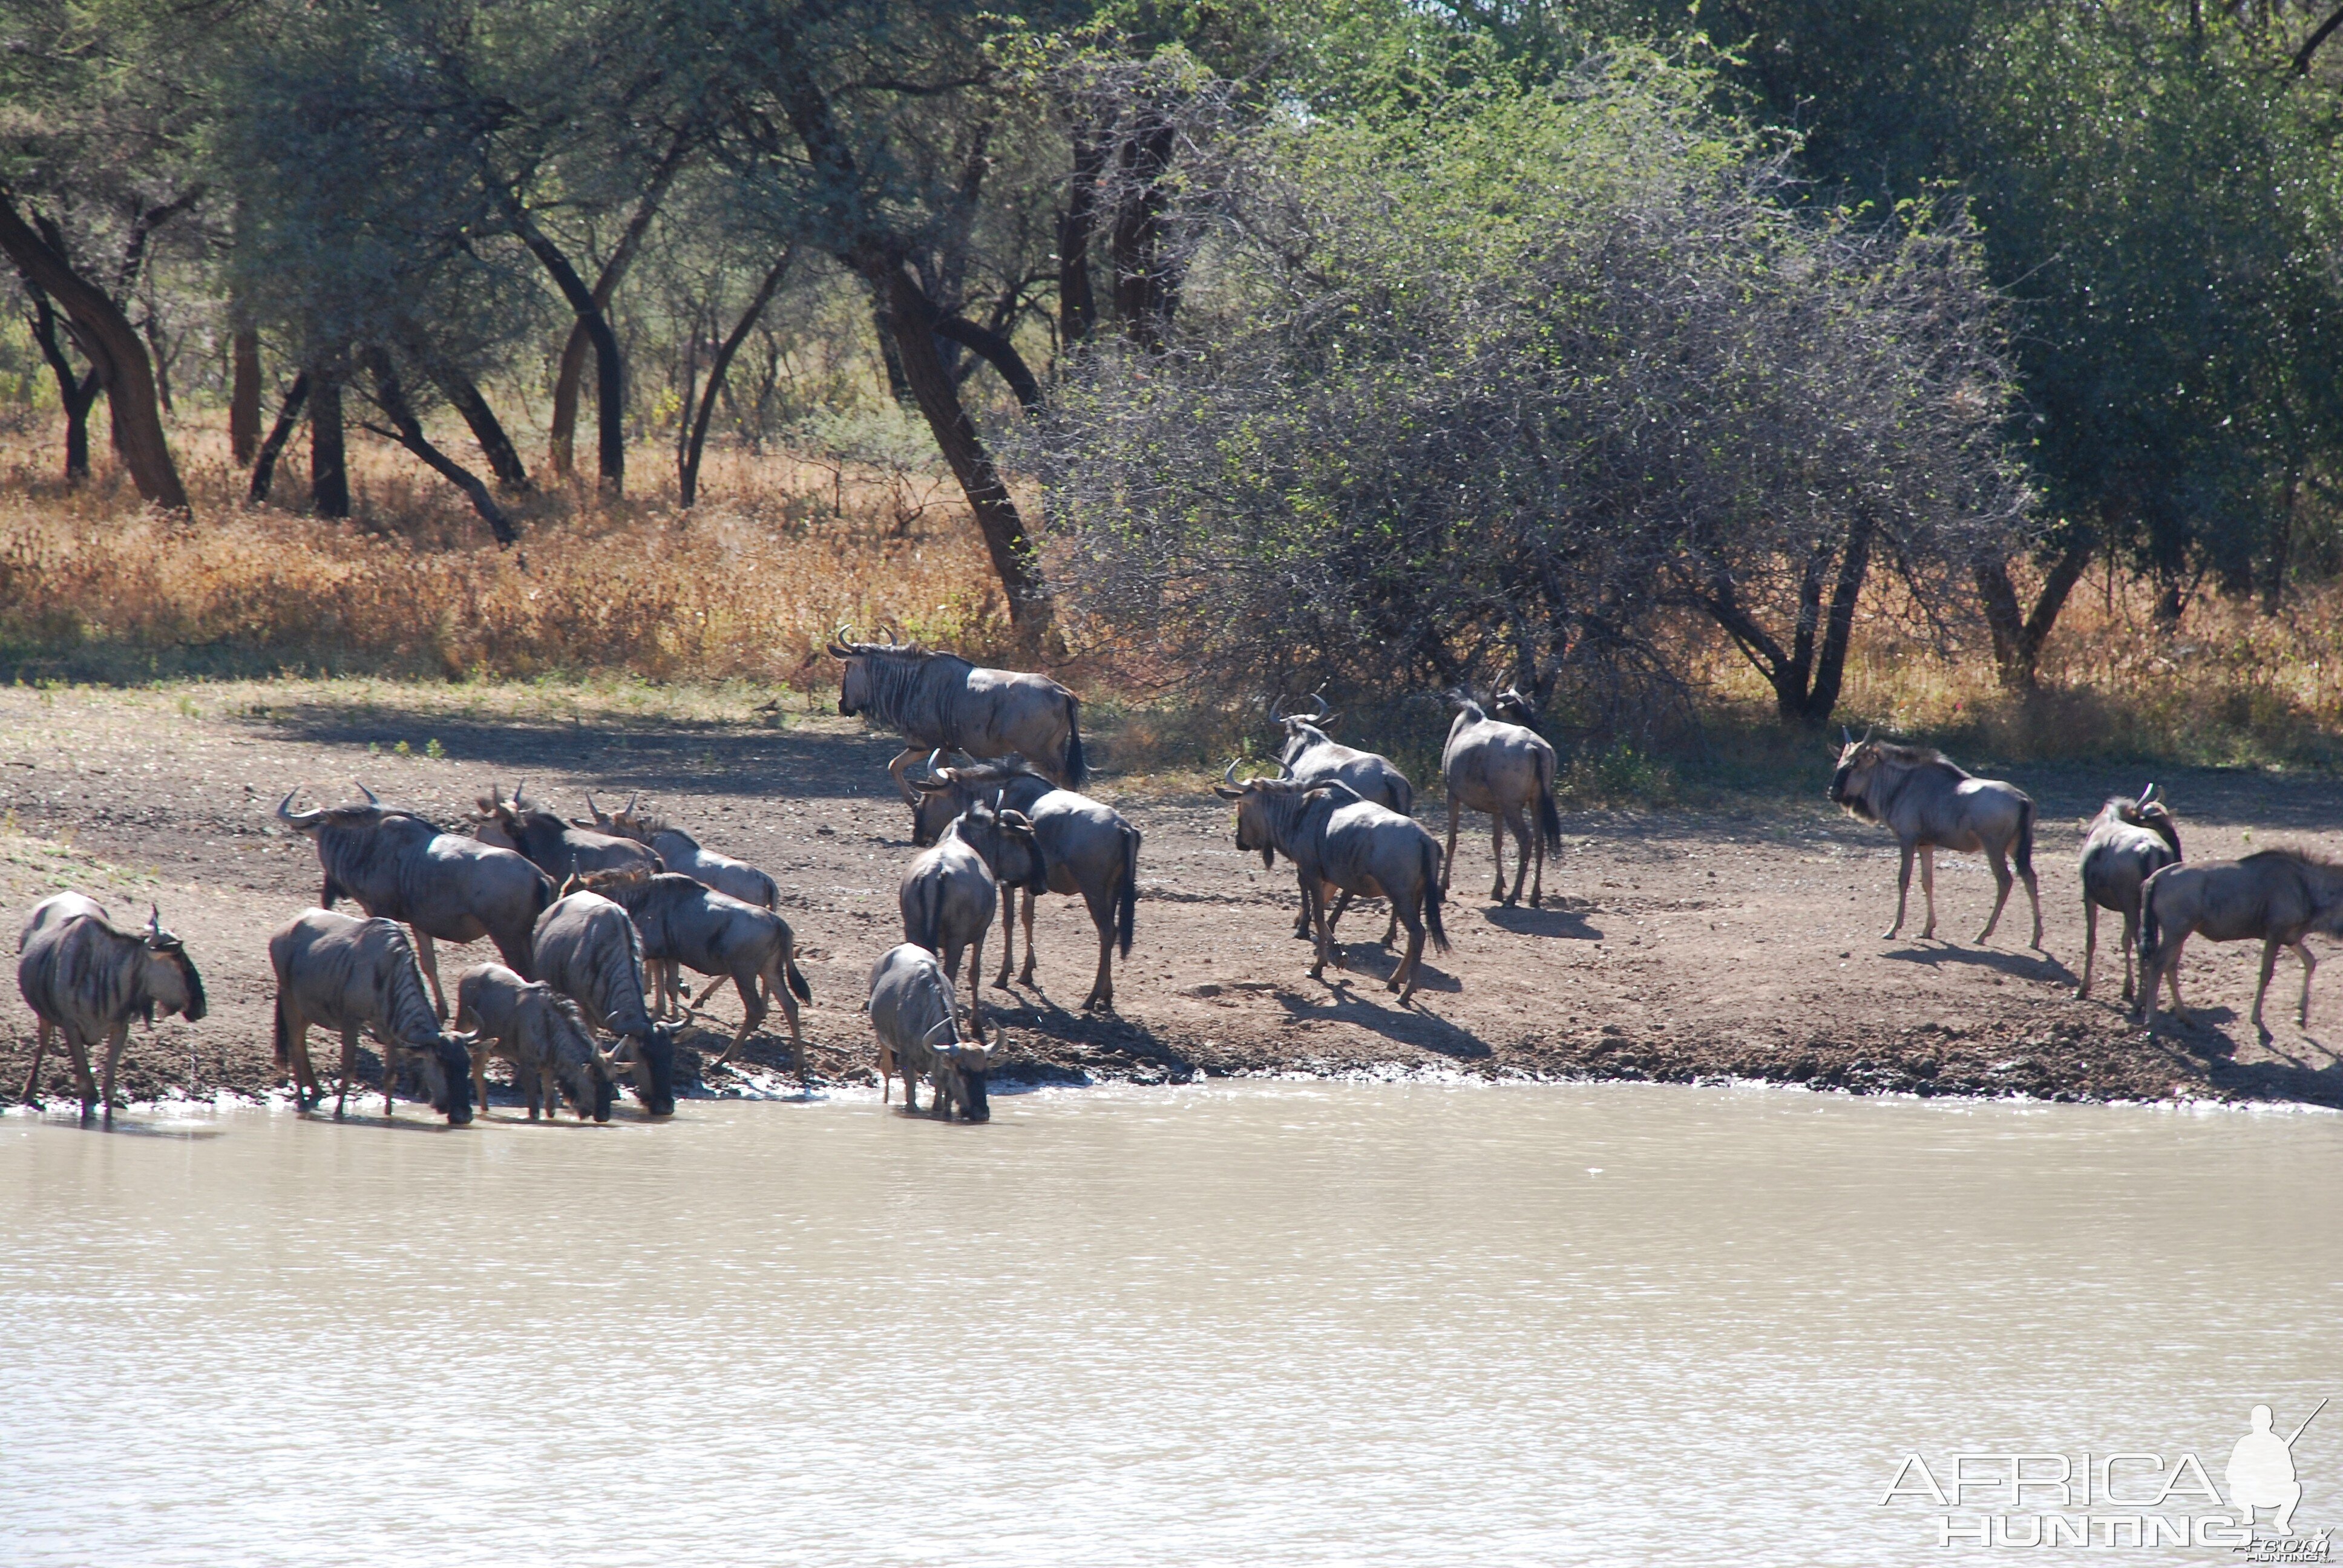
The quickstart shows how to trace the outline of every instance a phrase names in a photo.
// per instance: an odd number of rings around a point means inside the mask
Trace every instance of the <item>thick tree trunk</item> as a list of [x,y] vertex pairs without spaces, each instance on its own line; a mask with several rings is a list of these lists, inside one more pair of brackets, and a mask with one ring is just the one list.
[[1085,132],[1077,132],[1073,138],[1073,160],[1066,208],[1060,217],[1058,228],[1058,287],[1061,343],[1069,349],[1089,339],[1096,327],[1097,307],[1091,273],[1091,250],[1097,226],[1097,184],[1108,156],[1102,141]]
[[935,337],[928,327],[936,312],[907,269],[898,265],[870,279],[874,288],[885,290],[890,325],[910,390],[975,514],[990,556],[1006,592],[1013,627],[1031,633],[1048,625],[1052,612],[1049,594],[1017,508],[960,398],[958,389],[935,347]]
[[2074,588],[2079,582],[2096,548],[2096,539],[2087,536],[2072,541],[2048,570],[2030,614],[2022,608],[2006,563],[1996,557],[1980,557],[1975,565],[1975,576],[1994,647],[1999,681],[2006,690],[2023,694],[2036,689],[2039,655]]
[[1810,687],[1797,716],[1808,725],[1826,724],[1841,693],[1845,657],[1850,644],[1852,626],[1875,533],[1875,521],[1867,508],[1857,511],[1840,557],[1840,568]]
[[434,361],[427,369],[432,380],[468,426],[502,490],[514,494],[528,494],[534,488],[515,445],[476,383],[468,375],[454,366]]
[[25,223],[5,187],[0,187],[0,246],[28,280],[46,292],[64,310],[77,347],[90,359],[108,397],[116,447],[143,499],[168,509],[185,511],[189,505],[161,426],[151,362],[135,329],[106,294],[79,276],[64,258]]
[[256,504],[268,498],[277,460],[297,425],[307,399],[309,385],[307,372],[297,374],[287,392],[276,421],[255,457],[246,503]]
[[501,547],[517,543],[516,530],[478,477],[450,458],[427,439],[398,379],[389,356],[377,347],[367,347],[359,356],[373,381],[376,399],[394,426],[388,432],[368,426],[375,433],[394,440],[464,493],[478,514],[488,523]]
[[260,437],[261,375],[257,331],[245,326],[233,334],[231,351],[231,387],[229,424],[232,458],[238,466],[249,465],[255,458]]
[[1120,326],[1134,343],[1151,352],[1161,349],[1173,304],[1173,289],[1161,256],[1161,219],[1169,199],[1161,186],[1174,146],[1174,128],[1161,121],[1136,133],[1124,142],[1121,156],[1121,186],[1124,194],[1118,203],[1110,242],[1114,271],[1112,297]]
[[[679,133],[645,186],[616,247],[604,264],[590,292],[597,310],[607,313],[609,302],[628,268],[689,146],[689,132]],[[596,346],[592,333],[581,317],[574,322],[564,346],[553,392],[548,444],[548,457],[555,472],[567,477],[574,470],[574,432],[585,362]],[[498,468],[500,483],[504,483],[502,467]]]
[[970,349],[997,370],[1028,413],[1038,411],[1042,403],[1042,394],[1037,378],[1007,337],[960,317],[943,317],[931,323],[932,334]]
[[600,485],[614,495],[623,492],[624,465],[622,367],[618,345],[601,308],[566,256],[515,206],[511,213],[521,238],[553,278],[595,347],[598,369],[598,453]]
[[321,368],[311,371],[309,392],[311,442],[311,486],[314,508],[321,516],[338,518],[349,516],[350,503],[347,471],[341,386],[335,372]]
[[872,313],[874,331],[890,397],[900,406],[911,403],[915,400],[888,315],[884,295],[874,296]]
[[725,387],[730,363],[784,278],[791,262],[792,251],[785,249],[759,283],[756,295],[716,352],[679,461],[679,504],[687,508],[696,504],[698,481],[706,435],[717,403]]

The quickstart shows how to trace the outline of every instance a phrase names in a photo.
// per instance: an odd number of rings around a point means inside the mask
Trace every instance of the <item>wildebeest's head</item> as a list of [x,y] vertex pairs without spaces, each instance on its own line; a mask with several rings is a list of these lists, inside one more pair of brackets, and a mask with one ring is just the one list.
[[940,1103],[970,1122],[989,1121],[990,1112],[987,1088],[992,1053],[988,1046],[953,1041],[931,1046],[931,1078]]
[[917,642],[872,643],[851,640],[842,625],[834,634],[825,651],[844,664],[838,712],[846,717],[859,716],[870,707],[873,698],[872,680],[874,660],[885,655],[917,655],[926,652]]
[[1041,856],[1031,823],[1023,814],[1012,809],[1001,809],[998,793],[990,801],[980,799],[970,803],[960,819],[959,837],[980,855],[1004,886],[1018,887],[1034,884],[1041,874]]
[[145,987],[146,1020],[151,1027],[156,1010],[179,1014],[192,1023],[204,1018],[208,1009],[200,976],[178,937],[159,925],[159,909],[150,903],[150,920],[140,934],[149,955]]
[[1240,782],[1235,778],[1236,760],[1232,759],[1224,771],[1223,782],[1212,785],[1214,794],[1236,803],[1235,842],[1241,852],[1260,852],[1265,870],[1274,866],[1275,840],[1270,816],[1272,802],[1299,797],[1303,788],[1282,764],[1282,775],[1277,778],[1257,778]]
[[2120,797],[2111,798],[2106,802],[2101,814],[2103,819],[2111,815],[2120,820],[2153,832],[2165,840],[2176,856],[2182,852],[2176,819],[2163,800],[2157,798],[2157,788],[2152,781],[2137,799]]
[[1322,693],[1313,693],[1311,699],[1314,710],[1309,713],[1282,711],[1282,697],[1269,710],[1270,721],[1284,729],[1285,742],[1281,753],[1281,760],[1289,765],[1312,742],[1327,739],[1324,728],[1340,716],[1330,710]]
[[543,1058],[552,1064],[557,1081],[581,1119],[590,1113],[598,1123],[609,1121],[616,1100],[616,1077],[627,1071],[598,1046],[576,1002],[541,984],[534,989],[542,994],[541,1011],[535,1015],[546,1036],[538,1042]]
[[1503,722],[1535,729],[1540,720],[1540,715],[1532,698],[1519,689],[1517,684],[1510,684],[1493,695],[1491,706],[1491,716]]
[[1858,740],[1843,726],[1843,744],[1836,751],[1836,765],[1826,797],[1851,814],[1867,820],[1876,820],[1876,813],[1869,799],[1871,780],[1884,758],[1880,747],[1873,741],[1870,731]]
[[327,828],[362,828],[374,826],[387,818],[410,815],[383,805],[378,797],[361,782],[357,786],[366,798],[363,802],[349,802],[302,811],[292,810],[292,803],[301,791],[300,785],[288,791],[280,802],[275,815],[292,829],[313,839]]
[[626,1072],[647,1115],[665,1118],[675,1114],[674,1077],[677,1027],[671,1024],[653,1023],[647,1037],[627,1037],[608,1060]]
[[1021,755],[1012,752],[994,760],[953,767],[939,766],[944,749],[931,750],[923,773],[906,777],[912,790],[912,838],[917,848],[932,846],[948,825],[977,799],[990,798],[997,802],[1003,789],[1018,779],[1042,779]]
[[467,1125],[473,1120],[471,1047],[478,1041],[477,1032],[455,1033],[443,1032],[413,1050],[426,1098],[435,1111],[447,1116],[451,1125]]

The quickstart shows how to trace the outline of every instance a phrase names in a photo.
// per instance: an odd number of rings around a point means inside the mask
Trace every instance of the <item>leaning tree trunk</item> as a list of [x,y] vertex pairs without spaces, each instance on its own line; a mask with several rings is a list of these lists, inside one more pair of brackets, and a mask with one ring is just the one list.
[[[679,131],[642,189],[635,209],[612,252],[600,271],[590,292],[597,310],[607,314],[609,302],[628,268],[690,144],[690,132]],[[567,477],[574,469],[574,432],[584,365],[588,354],[596,349],[594,336],[582,317],[575,320],[565,343],[553,391],[548,436],[548,456],[555,473]],[[489,457],[503,484],[503,470],[493,455]]]
[[396,441],[463,493],[483,520],[488,524],[500,547],[515,544],[518,537],[510,522],[478,477],[450,458],[428,440],[399,380],[389,355],[378,347],[370,346],[361,351],[360,358],[373,380],[377,401],[394,427],[388,432],[370,426],[369,429]]
[[1975,565],[1975,576],[1994,648],[1999,682],[2006,690],[2020,693],[2036,690],[2040,653],[2074,588],[2077,585],[2096,548],[2096,538],[2086,536],[2073,539],[2047,571],[2030,613],[2023,608],[2005,562],[1996,556],[1980,556]]
[[1058,286],[1061,342],[1067,349],[1088,340],[1096,327],[1097,307],[1091,273],[1091,249],[1098,220],[1097,186],[1106,163],[1106,145],[1101,137],[1084,129],[1073,136],[1073,160],[1065,211],[1060,217],[1058,231]]
[[792,250],[785,249],[762,279],[752,300],[717,350],[683,447],[679,456],[679,502],[686,509],[696,504],[698,481],[706,435],[717,403],[726,383],[729,365],[785,276],[792,259]]
[[510,213],[520,237],[548,272],[594,345],[598,365],[598,437],[599,481],[614,496],[623,491],[624,467],[622,370],[619,347],[604,313],[568,260],[516,206]]
[[1840,558],[1840,567],[1812,679],[1797,717],[1811,726],[1826,724],[1839,699],[1856,607],[1867,570],[1876,524],[1867,507],[1856,512]]
[[1030,635],[1049,626],[1053,607],[1021,516],[960,399],[959,388],[939,354],[930,324],[939,314],[906,268],[894,265],[870,280],[888,302],[888,322],[910,391],[974,513],[993,566],[1007,593],[1012,627]]
[[64,310],[77,347],[92,362],[108,397],[115,446],[143,499],[171,510],[186,511],[189,504],[162,428],[152,365],[137,334],[110,297],[85,280],[22,219],[6,187],[0,187],[0,246],[27,279],[46,292]]
[[313,505],[318,515],[338,518],[349,516],[350,505],[347,470],[341,386],[334,370],[321,368],[311,371],[308,397],[311,435],[311,479]]
[[502,490],[514,494],[527,494],[534,488],[514,444],[477,384],[465,372],[452,365],[435,360],[427,367],[430,377],[468,426]]

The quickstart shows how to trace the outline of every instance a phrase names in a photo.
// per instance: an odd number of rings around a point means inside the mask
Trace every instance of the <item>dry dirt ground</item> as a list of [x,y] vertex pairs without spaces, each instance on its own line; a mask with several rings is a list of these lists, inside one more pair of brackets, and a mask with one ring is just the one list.
[[[1468,819],[1446,924],[1453,940],[1406,1010],[1381,983],[1396,958],[1378,945],[1380,905],[1345,921],[1350,970],[1310,980],[1292,872],[1235,852],[1228,811],[1195,779],[1100,778],[1093,788],[1143,831],[1137,947],[1117,973],[1117,1016],[1081,1015],[1096,948],[1078,901],[1049,899],[1040,917],[1040,989],[986,992],[1017,1077],[1182,1081],[1199,1073],[1450,1071],[1553,1077],[1755,1078],[1856,1091],[2093,1098],[2254,1097],[2343,1105],[2343,997],[2329,980],[2307,1031],[2294,1026],[2298,970],[2284,959],[2263,1042],[2247,1022],[2257,950],[2192,942],[2182,976],[2197,1020],[2146,1036],[2117,1011],[2122,954],[2105,923],[2096,999],[2073,1000],[2084,935],[2073,867],[2082,823],[2106,792],[2146,780],[2079,769],[2021,778],[2038,800],[2046,955],[2028,951],[2022,889],[1990,949],[1971,941],[1990,903],[1991,878],[1975,856],[1940,859],[1941,941],[1906,937],[1880,939],[1893,910],[1895,852],[1883,832],[1827,808],[1820,756],[1811,789],[1733,808],[1570,816],[1542,910],[1493,902],[1485,819]],[[658,712],[528,689],[432,689],[290,683],[129,690],[0,689],[0,921],[12,934],[34,901],[68,885],[93,892],[124,920],[153,900],[203,967],[212,1013],[135,1034],[124,1070],[130,1099],[271,1085],[266,932],[317,896],[315,854],[271,817],[285,789],[307,783],[312,800],[348,797],[350,779],[452,824],[490,779],[514,780],[581,815],[580,789],[641,790],[709,844],[763,865],[779,879],[816,999],[805,1016],[814,1069],[828,1082],[867,1081],[872,1044],[859,1007],[870,962],[900,937],[895,885],[911,854],[908,819],[882,772],[894,747],[833,716],[757,720],[742,702]],[[2343,819],[2327,781],[2206,770],[2161,779],[2198,859],[2290,841],[2342,844]],[[25,1070],[33,1022],[13,986],[0,989],[0,1087],[12,1096]],[[708,1071],[709,1092],[773,1088],[787,1040],[768,1033],[751,1042],[748,1075]],[[443,973],[493,955],[485,945],[444,949]],[[69,1072],[53,1058],[43,1077],[49,1097],[70,1095]],[[729,990],[710,1009],[737,1020]],[[1423,819],[1445,830],[1436,796]]]

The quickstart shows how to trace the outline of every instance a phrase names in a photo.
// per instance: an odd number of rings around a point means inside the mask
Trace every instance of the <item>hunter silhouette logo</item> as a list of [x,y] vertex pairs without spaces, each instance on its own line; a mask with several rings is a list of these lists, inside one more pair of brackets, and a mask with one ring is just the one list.
[[2227,1548],[2253,1563],[2323,1563],[2330,1561],[2330,1530],[2297,1536],[2294,1519],[2305,1494],[2298,1465],[2297,1446],[2329,1401],[2324,1399],[2287,1433],[2268,1403],[2251,1406],[2245,1433],[2230,1445],[2219,1488],[2197,1452],[2129,1452],[2075,1454],[2048,1451],[1960,1452],[1931,1462],[1917,1452],[1905,1455],[1879,1505],[1917,1503],[1930,1508],[1939,1545],[2092,1548],[2177,1546]]

